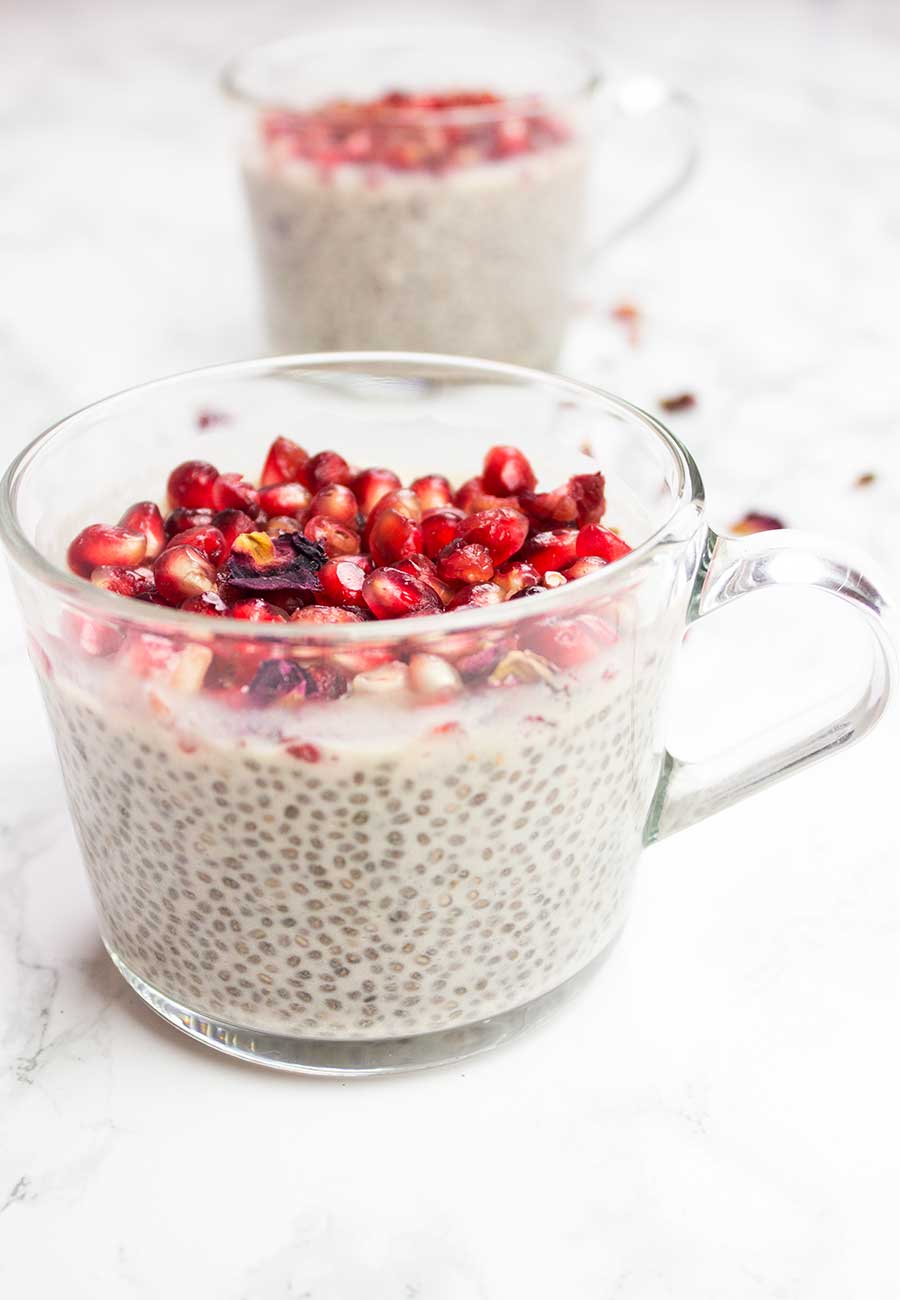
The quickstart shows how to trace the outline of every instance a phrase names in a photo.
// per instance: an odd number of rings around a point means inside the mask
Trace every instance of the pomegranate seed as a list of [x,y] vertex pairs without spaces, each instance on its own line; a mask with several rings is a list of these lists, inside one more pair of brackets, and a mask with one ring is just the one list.
[[352,682],[354,694],[385,694],[408,689],[409,683],[409,671],[406,665],[397,661],[391,661],[380,666],[357,674]]
[[94,569],[90,579],[93,585],[122,596],[141,598],[150,595],[154,590],[154,581],[152,569],[144,567],[133,569],[120,566],[101,566]]
[[351,489],[338,483],[333,483],[319,490],[312,499],[309,508],[309,516],[322,516],[350,528],[356,528],[359,510],[356,498]]
[[529,527],[527,517],[516,509],[506,506],[474,513],[462,523],[461,535],[467,542],[474,542],[486,547],[495,566],[507,560],[521,548],[527,537]]
[[371,569],[372,565],[368,557],[354,555],[346,557],[337,557],[327,560],[319,572],[323,596],[330,603],[336,605],[360,605],[364,604],[362,592],[365,576]]
[[377,568],[366,576],[363,587],[363,596],[366,604],[377,619],[389,619],[441,612],[442,606],[439,598],[432,588],[420,579],[395,568]]
[[314,492],[333,483],[349,486],[351,478],[350,468],[344,458],[334,451],[326,450],[312,457],[304,467],[302,481]]
[[566,585],[567,579],[560,571],[550,570],[543,575],[542,584],[545,589],[552,589]]
[[219,476],[216,468],[209,463],[197,460],[189,460],[176,467],[169,476],[167,490],[170,510],[178,507],[193,508],[209,508],[214,506],[212,492],[213,486]]
[[307,693],[309,697],[330,700],[336,699],[346,694],[348,687],[347,679],[342,672],[332,666],[321,663],[304,664],[304,672],[307,679]]
[[216,592],[210,591],[188,598],[180,607],[183,611],[216,617],[225,616],[230,612],[228,607]]
[[165,524],[158,506],[152,501],[142,501],[131,506],[123,515],[119,522],[119,526],[135,532],[142,532],[146,541],[145,561],[153,561],[165,546],[167,538]]
[[462,678],[456,669],[440,656],[428,653],[418,653],[411,656],[409,663],[409,684],[416,693],[433,697],[446,698],[458,692],[462,686]]
[[295,518],[286,516],[273,516],[267,522],[265,528],[266,533],[271,537],[276,537],[280,534],[287,532],[302,532],[302,526],[299,520]]
[[513,594],[510,599],[528,598],[537,595],[541,595],[545,593],[546,588],[539,584],[525,587]]
[[530,646],[534,651],[558,666],[564,668],[574,667],[597,655],[598,645],[586,627],[579,621],[546,620],[539,623],[529,631]]
[[285,622],[286,618],[285,614],[274,605],[260,597],[241,599],[227,608],[228,615],[235,619],[257,623]]
[[319,543],[329,557],[359,553],[360,539],[358,534],[329,518],[317,515],[307,521],[303,529],[304,536],[310,541]]
[[165,682],[181,690],[194,691],[200,688],[212,659],[212,651],[207,647],[190,643],[179,649],[175,643],[167,638],[149,634],[136,634],[129,641],[125,650],[125,658],[129,672],[137,677],[155,679]]
[[448,611],[470,606],[485,606],[497,604],[503,602],[503,594],[501,588],[495,584],[488,582],[465,587],[453,598],[447,607]]
[[529,538],[522,551],[522,558],[527,559],[541,575],[553,569],[559,571],[567,567],[577,558],[576,545],[578,534],[574,529],[558,529],[538,533]]
[[262,488],[258,495],[259,504],[266,514],[273,516],[285,516],[297,518],[305,512],[310,505],[311,495],[308,489],[301,484],[291,482],[278,484]]
[[122,646],[126,636],[120,626],[88,617],[71,610],[63,610],[62,629],[66,644],[76,644],[80,650],[91,658],[109,657],[117,652]]
[[259,496],[257,490],[237,473],[228,473],[217,477],[211,489],[213,507],[218,511],[229,509],[238,509],[255,519],[260,512]]
[[264,465],[260,482],[263,487],[299,481],[301,472],[309,459],[308,453],[299,445],[284,437],[279,437],[274,440],[269,449]]
[[471,585],[488,581],[493,577],[494,567],[490,553],[486,547],[478,543],[459,538],[448,545],[437,558],[438,574],[448,582],[461,582]]
[[291,617],[291,622],[298,622],[318,624],[356,623],[365,621],[363,614],[359,610],[330,606],[315,605],[298,609]]
[[363,531],[363,541],[367,545],[378,519],[390,510],[417,523],[421,522],[422,510],[418,499],[411,489],[394,489],[385,494],[370,513]]
[[183,545],[193,547],[200,551],[218,568],[229,552],[225,537],[219,529],[210,524],[186,530],[178,535],[168,546]]
[[393,651],[383,647],[366,647],[360,649],[336,651],[331,653],[330,658],[333,663],[350,675],[366,672],[393,660]]
[[471,501],[485,492],[482,476],[476,476],[463,483],[457,490],[454,497],[454,504],[464,512],[468,512]]
[[198,692],[202,687],[213,656],[210,647],[189,643],[177,652],[167,675],[169,683],[175,690],[190,693]]
[[574,563],[564,570],[564,575],[568,581],[582,578],[607,567],[607,561],[598,556],[589,555],[578,559]]
[[89,578],[94,569],[103,566],[111,566],[129,568],[140,566],[145,557],[147,544],[145,533],[118,526],[95,524],[84,528],[73,540],[68,549],[67,558],[70,569],[80,577]]
[[460,535],[461,522],[465,517],[463,511],[451,506],[427,512],[423,517],[421,524],[424,554],[433,559],[447,546]]
[[207,508],[193,509],[179,507],[171,512],[165,519],[165,529],[166,537],[170,539],[177,534],[191,528],[205,526],[213,521],[213,511]]
[[602,518],[605,510],[605,479],[601,472],[573,476],[569,479],[568,488],[577,505],[578,522],[582,525],[596,523]]
[[360,472],[353,479],[350,486],[358,502],[360,512],[367,517],[385,494],[402,486],[401,481],[391,470],[379,467],[371,467]]
[[486,492],[483,487],[481,478],[469,480],[457,493],[454,502],[468,514],[504,507],[513,507],[518,508],[518,499],[514,497],[502,497]]
[[521,507],[531,520],[545,528],[549,525],[569,525],[576,524],[578,520],[578,507],[574,495],[565,488],[558,488],[550,492],[537,494],[524,492],[519,499]]
[[491,494],[502,497],[512,496],[524,491],[532,492],[536,484],[536,477],[528,460],[520,450],[513,446],[498,445],[491,448],[485,458],[482,478],[484,490]]
[[403,572],[410,574],[418,578],[432,588],[438,596],[443,605],[447,604],[455,593],[448,584],[441,580],[434,562],[424,555],[420,554],[414,554],[397,560],[394,566]]
[[609,529],[597,523],[587,523],[577,534],[577,557],[596,556],[609,563],[630,553],[632,548],[620,537]]
[[153,569],[157,592],[163,601],[170,605],[181,605],[186,599],[215,589],[217,577],[215,567],[203,552],[192,546],[177,544],[167,548],[155,561]]
[[255,531],[256,526],[253,519],[243,511],[238,509],[228,509],[219,512],[212,516],[211,523],[223,534],[229,553],[239,535]]
[[300,743],[287,746],[287,752],[293,757],[301,761],[312,763],[316,763],[320,761],[321,757],[321,752],[316,746],[310,743]]
[[528,561],[512,560],[503,565],[495,574],[493,580],[503,591],[505,599],[510,599],[525,588],[540,585],[540,574]]
[[448,480],[440,475],[427,475],[418,478],[411,483],[410,487],[420,501],[423,511],[448,506],[452,503],[452,489]]
[[389,564],[393,561],[422,551],[422,534],[418,523],[392,508],[383,511],[379,508],[378,513],[370,517],[374,522],[368,541],[369,549],[374,563],[377,567]]

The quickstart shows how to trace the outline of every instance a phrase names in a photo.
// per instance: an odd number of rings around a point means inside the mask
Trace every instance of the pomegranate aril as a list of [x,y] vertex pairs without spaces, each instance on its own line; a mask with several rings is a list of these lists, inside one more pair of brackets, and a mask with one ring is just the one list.
[[547,591],[545,587],[537,583],[537,584],[525,587],[513,594],[510,599],[528,598],[537,595],[542,595]]
[[308,453],[299,445],[285,437],[277,437],[270,446],[264,465],[260,482],[263,487],[291,482],[299,481],[301,472],[309,459]]
[[259,514],[260,510],[259,495],[256,489],[238,473],[229,473],[218,476],[211,488],[212,504],[215,510],[238,509],[255,519]]
[[502,564],[520,550],[527,537],[529,526],[527,517],[515,508],[504,506],[471,514],[462,524],[461,535],[466,541],[477,543],[487,548],[495,566]]
[[365,621],[364,615],[359,610],[333,606],[315,605],[298,609],[291,617],[291,622],[299,622],[317,624],[356,623]]
[[440,475],[427,475],[418,478],[409,485],[411,489],[419,499],[423,510],[435,509],[450,505],[452,501],[452,489],[448,480]]
[[422,552],[422,535],[420,526],[416,521],[391,508],[383,511],[378,509],[368,540],[368,546],[375,566],[382,566],[404,557]]
[[356,532],[329,518],[317,515],[310,518],[305,524],[303,530],[304,536],[310,541],[321,545],[329,557],[355,554],[359,552],[360,538]]
[[353,555],[346,557],[337,557],[327,560],[318,573],[322,587],[322,595],[328,603],[336,605],[363,605],[362,589],[365,577],[373,565],[367,556]]
[[92,584],[115,594],[135,598],[145,598],[154,591],[154,580],[152,570],[146,567],[136,568],[128,568],[120,566],[101,566],[94,569],[91,575]]
[[494,565],[490,553],[486,547],[478,543],[459,538],[448,545],[439,555],[436,562],[439,576],[449,582],[461,582],[471,585],[491,580],[494,573]]
[[396,513],[417,523],[421,521],[422,513],[421,505],[415,494],[409,489],[393,489],[384,495],[368,516],[363,532],[363,541],[367,545],[377,522],[383,515],[392,510]]
[[270,537],[277,537],[279,534],[287,532],[302,532],[302,526],[299,520],[293,517],[285,516],[273,516],[266,521],[265,530]]
[[330,484],[337,483],[348,487],[352,476],[347,461],[335,451],[326,450],[312,457],[303,468],[301,480],[314,492]]
[[423,554],[414,554],[395,561],[393,566],[420,579],[432,588],[441,600],[442,604],[446,605],[454,594],[454,589],[439,576],[435,563],[428,557]]
[[106,622],[85,616],[73,610],[64,609],[62,615],[62,633],[66,645],[75,645],[83,653],[92,658],[108,657],[116,653],[122,646],[125,639],[124,630],[117,624]]
[[219,476],[217,468],[210,463],[197,460],[190,460],[179,465],[170,474],[167,485],[167,493],[170,509],[181,507],[190,508],[214,508],[212,489]]
[[463,511],[467,513],[471,501],[485,492],[483,480],[480,476],[476,476],[463,483],[457,490],[454,496],[454,504]]
[[503,595],[501,588],[495,584],[488,582],[465,587],[453,598],[447,607],[448,612],[460,608],[471,606],[486,606],[502,603]]
[[309,506],[309,515],[325,517],[349,528],[356,529],[359,510],[355,494],[347,487],[338,483],[333,483],[317,491]]
[[176,544],[165,549],[154,563],[153,570],[157,593],[164,602],[172,606],[181,605],[186,599],[215,589],[217,580],[216,569],[204,553],[192,546]]
[[389,619],[441,612],[443,607],[437,593],[422,580],[396,568],[387,567],[376,569],[366,576],[363,587],[363,596],[366,604],[377,619]]
[[189,598],[183,602],[180,608],[186,612],[195,613],[207,616],[218,617],[224,616],[230,613],[229,608],[216,592],[210,591]]
[[261,598],[247,598],[238,601],[228,607],[227,612],[230,617],[243,621],[267,623],[287,621],[285,614],[273,604]]
[[509,599],[526,588],[540,584],[540,574],[528,561],[514,560],[509,561],[496,571],[493,580],[502,590],[505,598]]
[[531,628],[528,635],[529,648],[558,666],[564,668],[574,667],[590,659],[597,653],[598,645],[584,624],[575,620],[546,620]]
[[607,567],[607,561],[598,556],[590,555],[578,559],[564,570],[564,576],[570,581],[585,577]]
[[388,493],[402,486],[401,481],[393,471],[380,467],[371,467],[361,471],[352,479],[350,486],[357,500],[360,512],[367,517],[382,498]]
[[532,492],[536,484],[536,477],[529,462],[523,453],[515,446],[499,445],[491,448],[485,458],[482,476],[484,490],[491,494],[502,497],[514,496],[521,492]]
[[118,526],[95,524],[84,528],[73,540],[68,549],[67,558],[70,569],[80,577],[89,578],[94,569],[103,566],[133,568],[141,565],[145,557],[147,545],[145,533]]
[[550,570],[543,574],[542,584],[545,589],[553,589],[566,585],[567,579],[562,572],[554,570]]
[[193,547],[205,554],[215,567],[219,566],[227,555],[230,549],[222,532],[210,524],[186,530],[169,543],[169,547],[180,544]]
[[258,494],[259,505],[270,516],[286,516],[296,518],[303,514],[310,505],[311,494],[307,488],[299,483],[283,483],[261,488]]
[[421,523],[423,550],[424,554],[433,559],[447,546],[459,537],[461,529],[461,522],[465,517],[464,512],[455,507],[449,506],[424,513]]
[[166,537],[170,539],[180,533],[195,527],[201,527],[213,522],[214,513],[211,509],[205,508],[196,509],[180,507],[172,511],[166,518],[164,522]]
[[146,541],[145,561],[153,561],[165,546],[167,538],[164,520],[157,505],[150,501],[143,501],[134,504],[125,512],[119,521],[119,526],[135,532],[142,532]]
[[609,563],[630,553],[632,548],[615,533],[598,523],[589,523],[581,528],[577,536],[577,557],[596,556]]
[[542,575],[551,570],[561,571],[577,559],[576,544],[578,533],[573,529],[558,529],[538,533],[529,538],[522,550],[521,558],[526,559]]
[[526,493],[520,495],[518,503],[531,520],[545,528],[551,525],[575,525],[578,521],[578,507],[575,497],[565,488],[559,488],[549,492],[536,494]]
[[485,510],[511,506],[518,507],[518,499],[513,497],[502,497],[485,491],[482,478],[478,477],[469,480],[456,492],[454,500],[455,505],[463,509],[465,513],[470,514]]
[[238,509],[229,509],[218,512],[212,516],[211,523],[223,534],[229,553],[239,535],[255,531],[256,525],[253,519],[243,511]]
[[446,698],[456,693],[462,686],[462,678],[456,669],[448,661],[437,655],[426,653],[412,654],[409,663],[409,686],[418,694],[434,698]]
[[381,665],[359,673],[353,678],[352,689],[355,694],[388,694],[407,689],[409,685],[409,671],[406,665],[397,661],[390,661]]
[[339,670],[330,665],[321,663],[304,664],[304,672],[307,679],[307,694],[309,698],[331,700],[338,699],[348,691],[348,682],[346,676]]
[[576,502],[578,518],[578,522],[582,525],[599,522],[605,511],[605,479],[601,472],[573,476],[569,479],[568,490]]

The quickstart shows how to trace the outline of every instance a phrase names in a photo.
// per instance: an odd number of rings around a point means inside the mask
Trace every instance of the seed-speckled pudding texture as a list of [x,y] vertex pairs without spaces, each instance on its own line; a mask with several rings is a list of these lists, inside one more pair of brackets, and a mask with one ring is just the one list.
[[245,157],[243,171],[259,256],[267,318],[273,345],[281,351],[381,348],[445,352],[550,368],[558,354],[569,309],[573,272],[581,238],[589,154],[583,141],[574,135],[530,153],[442,171],[371,169],[347,164],[324,170],[307,160],[254,144]]
[[330,1039],[388,1038],[470,1024],[528,1002],[561,984],[606,949],[623,923],[626,896],[660,765],[656,732],[669,634],[662,628],[627,661],[614,653],[551,684],[538,682],[414,710],[406,701],[351,699],[306,708],[296,719],[295,746],[265,734],[272,715],[263,715],[256,735],[244,715],[239,730],[217,706],[195,701],[196,714],[165,706],[158,691],[119,702],[101,665],[91,681],[43,677],[72,809],[109,946],[144,981],[198,1013],[258,1030]]

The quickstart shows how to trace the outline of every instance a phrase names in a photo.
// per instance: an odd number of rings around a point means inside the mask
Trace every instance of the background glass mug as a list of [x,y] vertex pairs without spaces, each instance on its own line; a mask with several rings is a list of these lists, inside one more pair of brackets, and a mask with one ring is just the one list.
[[[582,47],[486,29],[455,27],[407,31],[339,30],[284,41],[237,58],[224,73],[224,88],[245,110],[241,165],[257,247],[271,347],[278,352],[387,348],[462,354],[552,368],[571,312],[578,270],[584,274],[591,250],[653,208],[680,185],[694,161],[693,122],[688,101],[649,78],[608,82]],[[360,112],[358,105],[396,91],[412,93],[413,100],[396,95],[375,112]],[[473,92],[452,106],[438,104],[437,92]]]
[[[592,972],[622,929],[633,871],[643,846],[871,728],[887,699],[892,661],[878,592],[835,552],[789,531],[724,540],[705,524],[701,481],[690,455],[658,422],[620,399],[563,379],[499,365],[427,356],[362,354],[258,361],[200,371],[134,389],[72,415],[36,440],[9,468],[0,490],[0,520],[106,945],[128,982],[169,1022],[224,1052],[284,1068],[331,1072],[376,1072],[434,1064],[489,1047],[537,1020]],[[254,474],[273,433],[295,433],[360,464],[386,463],[411,476],[437,470],[468,479],[489,446],[513,428],[544,486],[599,467],[607,475],[608,521],[636,546],[631,554],[596,574],[528,599],[406,620],[328,625],[212,619],[112,595],[66,571],[66,544],[86,522],[118,518],[125,504],[160,491],[172,466],[192,456]],[[748,592],[783,584],[820,588],[851,604],[871,631],[871,655],[859,656],[860,693],[848,702],[846,688],[821,728],[799,721],[726,758],[686,764],[667,753],[662,721],[673,661],[686,625]],[[304,691],[258,691],[272,660],[304,667]],[[432,695],[402,666],[423,652],[444,660],[443,687]],[[387,664],[388,688],[373,694],[372,671]],[[211,409],[227,417],[212,425],[196,416]]]

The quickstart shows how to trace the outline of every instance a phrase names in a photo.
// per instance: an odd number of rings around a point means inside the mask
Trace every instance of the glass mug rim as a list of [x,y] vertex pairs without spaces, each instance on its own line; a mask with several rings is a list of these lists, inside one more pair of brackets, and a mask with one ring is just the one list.
[[[509,46],[509,33],[495,24],[461,23],[440,23],[432,26],[421,24],[398,24],[387,28],[363,24],[325,27],[310,33],[297,33],[253,46],[230,59],[219,73],[219,85],[226,98],[243,105],[264,110],[300,111],[300,106],[254,86],[252,64],[280,54],[313,57],[322,46],[334,49],[336,40],[370,44],[400,43],[439,45],[466,37],[483,41],[493,36]],[[607,79],[595,65],[592,58],[574,38],[562,38],[534,29],[534,41],[565,54],[582,67],[582,73],[567,90],[545,96],[533,94],[503,99],[502,104],[437,110],[416,109],[415,123],[450,125],[492,123],[513,114],[534,112],[536,99],[555,104],[590,102],[606,87]],[[398,110],[395,115],[385,111],[378,125],[410,124],[409,110]],[[518,42],[521,47],[529,42],[520,35]]]
[[[195,368],[132,386],[85,405],[50,425],[15,456],[0,481],[0,537],[9,555],[31,578],[96,615],[137,624],[149,632],[197,634],[199,615],[129,599],[90,584],[48,558],[28,537],[17,513],[18,494],[34,461],[55,443],[78,433],[85,418],[124,406],[134,398],[179,386],[197,378],[270,376],[284,373],[364,370],[368,366],[407,368],[412,379],[423,365],[442,370],[451,376],[463,372],[547,386],[580,398],[601,403],[653,435],[664,448],[677,475],[672,509],[663,523],[628,554],[606,568],[578,580],[576,594],[569,585],[546,591],[541,598],[541,611],[548,616],[565,611],[576,598],[600,597],[634,572],[662,545],[685,542],[701,524],[704,510],[704,490],[697,465],[687,448],[656,418],[630,402],[599,387],[551,373],[505,363],[433,353],[364,351],[312,353],[254,359]],[[350,624],[279,624],[253,623],[225,617],[216,620],[216,635],[245,641],[311,642],[334,647],[377,641],[379,645],[407,642],[417,637],[513,626],[535,614],[531,601],[521,601],[455,611],[449,628],[445,614]]]

